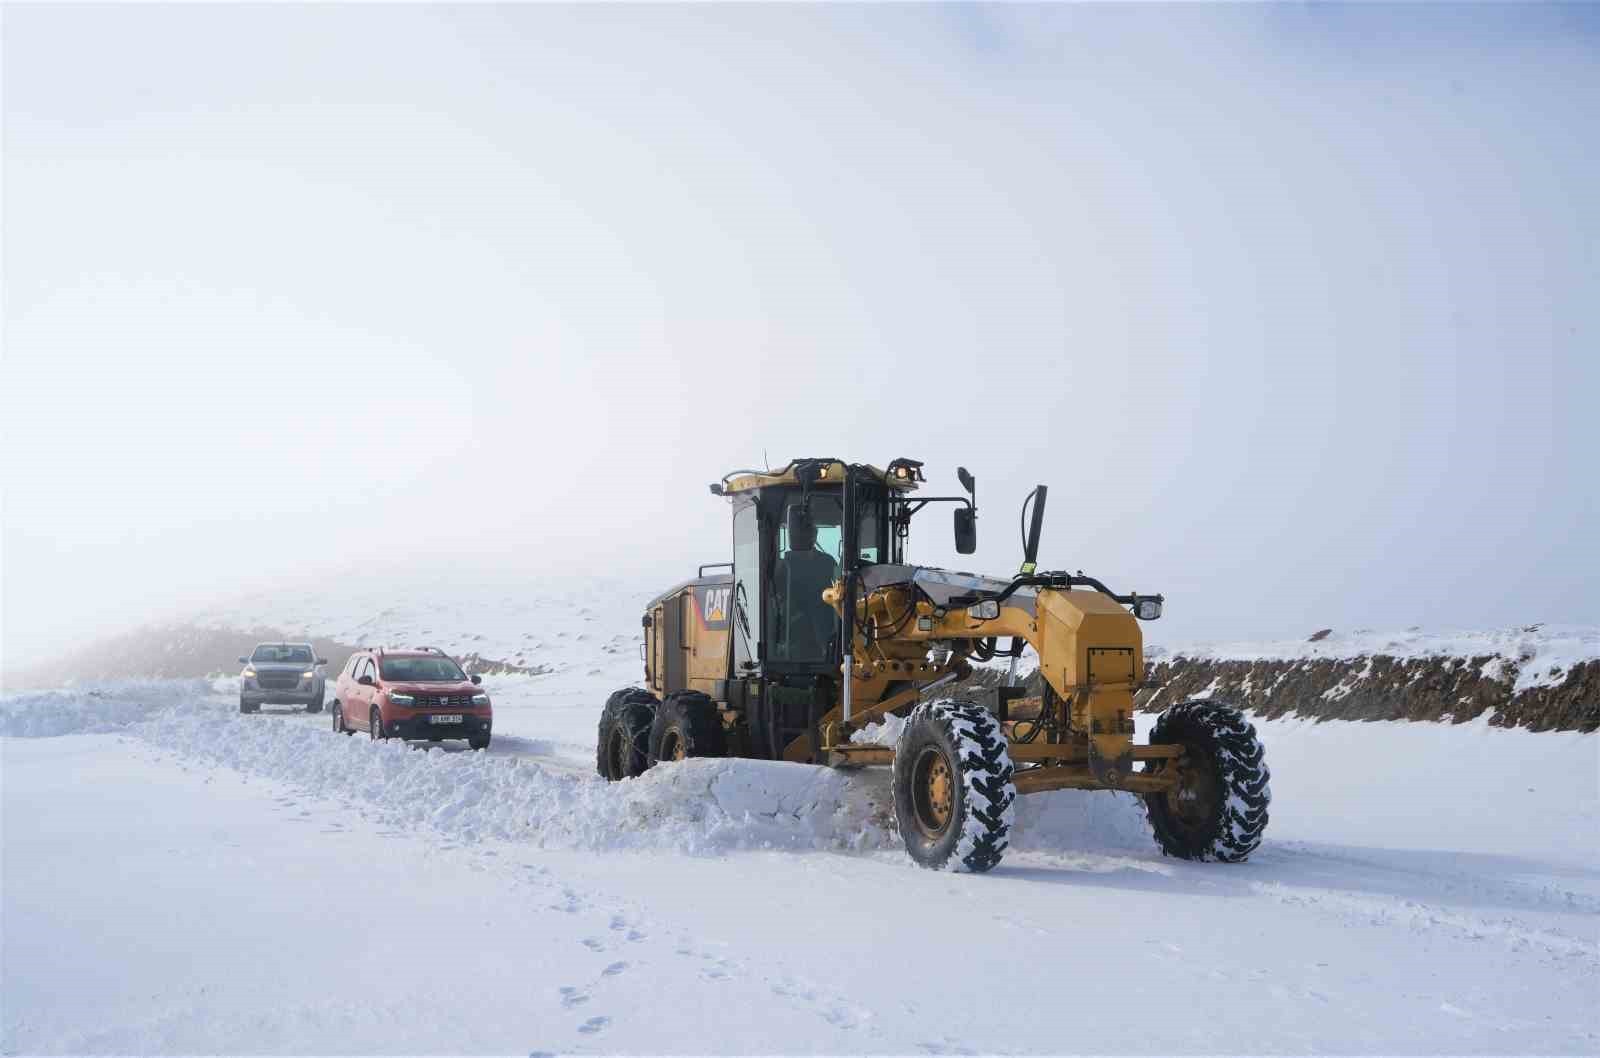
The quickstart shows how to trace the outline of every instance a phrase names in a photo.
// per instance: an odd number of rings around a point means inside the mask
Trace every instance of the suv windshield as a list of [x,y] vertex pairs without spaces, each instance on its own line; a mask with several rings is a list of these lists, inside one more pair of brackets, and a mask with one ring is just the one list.
[[403,682],[462,682],[467,678],[459,666],[450,658],[435,656],[422,657],[384,657],[380,664],[381,678],[386,681]]
[[283,663],[310,664],[313,660],[313,654],[309,646],[280,644],[278,645],[258,645],[251,656],[252,662],[263,663]]

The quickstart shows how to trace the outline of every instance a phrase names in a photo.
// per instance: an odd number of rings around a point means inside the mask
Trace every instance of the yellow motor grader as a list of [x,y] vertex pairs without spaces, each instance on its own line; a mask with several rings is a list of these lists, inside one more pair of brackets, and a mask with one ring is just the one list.
[[[1134,744],[1134,696],[1145,678],[1139,622],[1161,616],[1162,595],[1116,594],[1092,576],[1037,570],[1036,554],[1048,490],[1041,484],[1024,504],[1024,561],[1018,575],[1005,579],[907,564],[903,554],[914,516],[931,504],[953,504],[956,550],[969,555],[976,549],[976,482],[960,467],[961,496],[918,496],[923,464],[898,458],[884,469],[827,458],[799,459],[776,471],[734,471],[710,487],[732,505],[732,561],[700,567],[697,575],[652,599],[644,615],[645,685],[613,692],[598,724],[597,768],[607,780],[631,778],[657,764],[704,756],[740,756],[837,767],[892,766],[896,819],[910,857],[925,867],[984,872],[998,864],[1007,846],[1016,795],[1070,788],[1126,791],[1141,796],[1157,842],[1165,853],[1187,859],[1240,861],[1257,848],[1267,821],[1268,773],[1254,729],[1237,710],[1209,700],[1182,701],[1160,715],[1146,744]],[[957,702],[937,694],[972,675],[973,663],[1009,659],[1008,677],[984,702]],[[1014,684],[1018,657],[1029,647],[1037,654],[1041,692],[1031,697]]]

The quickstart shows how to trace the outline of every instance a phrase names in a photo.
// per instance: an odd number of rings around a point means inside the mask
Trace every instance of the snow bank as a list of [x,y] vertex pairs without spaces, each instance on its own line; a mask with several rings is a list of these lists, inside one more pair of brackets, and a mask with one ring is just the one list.
[[[238,716],[229,681],[138,681],[0,699],[0,734],[19,738],[121,731],[187,757],[292,784],[322,798],[349,802],[382,826],[429,829],[463,841],[505,839],[545,847],[590,850],[664,848],[695,854],[763,848],[865,851],[898,847],[888,769],[842,771],[781,762],[728,759],[695,760],[653,769],[638,779],[612,784],[525,758],[462,752],[334,735],[322,718]],[[1020,799],[1014,846],[1020,849],[1148,849],[1150,843],[1136,802],[1120,795],[1063,791]]]
[[1011,847],[1019,851],[1091,851],[1098,852],[1115,851],[1149,854],[1156,848],[1140,802],[1133,794],[1106,791],[1060,790],[1019,797]]
[[128,680],[81,689],[72,688],[24,693],[0,698],[0,737],[47,737],[74,734],[105,733],[124,729],[180,702],[212,694],[213,688],[209,680]]

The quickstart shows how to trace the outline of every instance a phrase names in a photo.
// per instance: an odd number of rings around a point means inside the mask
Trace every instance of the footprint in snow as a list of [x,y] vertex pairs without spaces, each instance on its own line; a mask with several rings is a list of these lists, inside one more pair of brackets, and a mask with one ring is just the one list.
[[591,997],[581,989],[575,986],[564,986],[559,989],[562,996],[562,1006],[569,1009],[587,1003]]
[[624,961],[618,961],[607,966],[601,973],[605,976],[616,976],[621,974],[628,968],[629,964]]
[[603,1016],[592,1017],[579,1026],[578,1031],[587,1035],[592,1035],[600,1032],[610,1023],[611,1018]]
[[584,946],[592,951],[600,951],[604,949],[604,945],[598,938],[586,938],[581,942]]

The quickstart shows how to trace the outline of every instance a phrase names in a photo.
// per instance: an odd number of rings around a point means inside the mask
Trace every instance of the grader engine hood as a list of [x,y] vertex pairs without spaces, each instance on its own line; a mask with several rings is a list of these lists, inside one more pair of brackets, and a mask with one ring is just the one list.
[[[922,566],[885,564],[866,567],[860,574],[864,593],[892,585],[907,584],[916,587],[934,606],[948,609],[956,606],[955,599],[975,594],[997,594],[1009,586],[1010,581],[971,573]],[[1032,589],[1024,588],[1016,591],[1010,598],[1007,604],[1022,607],[1033,613],[1036,594]]]

